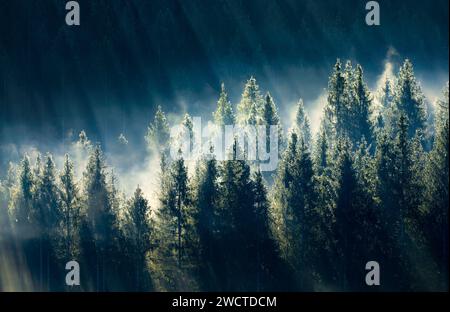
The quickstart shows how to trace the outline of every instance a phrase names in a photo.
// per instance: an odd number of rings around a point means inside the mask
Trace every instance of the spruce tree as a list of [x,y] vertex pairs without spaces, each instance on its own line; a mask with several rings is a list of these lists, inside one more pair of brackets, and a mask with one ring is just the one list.
[[342,67],[340,60],[338,59],[335,64],[331,75],[329,79],[328,86],[328,92],[327,103],[324,109],[324,114],[323,127],[326,132],[327,136],[332,138],[337,136],[341,136],[343,132],[344,127],[346,120],[345,119],[346,104],[344,98],[344,90],[346,82],[346,79],[341,67]]
[[24,230],[32,230],[27,228],[31,227],[31,222],[33,218],[32,213],[33,197],[34,181],[34,177],[30,165],[29,157],[25,155],[21,162],[20,167],[19,179],[18,188],[16,195],[16,201],[13,206],[14,210],[14,216],[16,227],[20,233],[23,226]]
[[297,239],[297,245],[294,241],[292,246],[296,255],[295,263],[298,272],[302,275],[300,288],[311,289],[314,282],[314,261],[316,254],[316,245],[315,236],[319,220],[316,209],[316,203],[317,197],[314,177],[313,164],[308,150],[303,140],[301,138],[298,152],[299,156],[294,161],[292,169],[294,178],[288,189],[291,198],[289,202],[294,219],[292,226],[296,228],[300,231],[297,236],[297,229],[289,229]]
[[390,79],[388,78],[386,78],[384,84],[384,86],[382,88],[381,100],[380,102],[382,111],[384,111],[390,109],[392,104],[393,98],[393,91]]
[[314,161],[315,169],[318,175],[325,174],[329,166],[330,148],[327,135],[326,130],[322,123],[317,136],[316,143],[314,147],[313,159]]
[[[7,184],[11,185],[10,192],[9,212],[12,223],[12,238],[15,243],[14,250],[15,260],[17,268],[28,268],[27,272],[24,272],[17,280],[18,288],[29,291],[38,288],[39,275],[38,268],[38,254],[36,251],[38,233],[34,223],[33,205],[34,189],[34,178],[30,164],[30,160],[27,154],[25,154],[18,167],[16,175],[11,165],[9,171]],[[11,181],[10,178],[17,178],[16,182]],[[31,284],[27,278],[33,281]]]
[[142,190],[138,186],[129,204],[130,217],[133,231],[132,238],[132,244],[133,248],[132,257],[135,273],[134,286],[137,291],[150,290],[152,286],[146,259],[147,258],[147,254],[153,246],[153,223],[150,217],[150,207],[147,200],[143,196]]
[[217,277],[217,273],[220,269],[217,265],[218,259],[217,255],[219,251],[217,244],[217,225],[219,221],[217,218],[218,214],[219,195],[218,188],[218,170],[216,161],[212,153],[200,161],[198,165],[197,172],[195,194],[195,202],[197,209],[197,228],[199,243],[199,274],[201,285],[204,290],[216,290],[218,285]]
[[65,256],[68,262],[72,257],[76,256],[78,251],[76,242],[78,241],[77,229],[80,223],[81,209],[80,195],[74,176],[73,164],[68,155],[66,153],[64,160],[63,168],[60,177],[60,188],[61,208],[63,228],[63,238],[65,249]]
[[377,192],[381,207],[382,221],[381,227],[386,234],[384,245],[384,255],[387,266],[386,270],[390,273],[389,278],[386,283],[387,287],[392,287],[396,285],[398,289],[408,289],[411,266],[408,255],[411,245],[410,237],[408,233],[408,227],[411,215],[418,209],[417,204],[417,194],[414,194],[412,186],[413,176],[411,157],[411,148],[408,139],[408,124],[407,117],[401,113],[397,126],[399,130],[395,138],[386,133],[381,137],[377,150],[377,171],[378,181]]
[[254,290],[259,291],[267,291],[286,288],[279,283],[286,283],[285,277],[280,269],[281,264],[277,246],[271,231],[272,227],[269,203],[267,196],[267,190],[261,173],[258,169],[254,175],[253,189],[254,199],[255,239],[255,264],[256,278]]
[[419,84],[416,80],[414,73],[413,66],[410,60],[406,59],[400,69],[398,75],[393,102],[396,112],[396,114],[393,119],[394,124],[398,126],[399,119],[402,114],[406,116],[409,124],[408,129],[408,138],[412,138],[418,129],[425,133],[426,119],[426,111],[425,98],[422,92]]
[[[17,261],[16,252],[17,242],[13,230],[13,220],[10,215],[8,206],[13,202],[11,197],[16,179],[16,173],[15,166],[10,162],[8,166],[8,171],[5,179],[0,181],[0,253],[2,257],[3,268],[8,268],[10,274],[15,274],[16,270],[19,270],[21,262]],[[16,283],[12,283],[7,272],[0,272],[0,290],[3,291],[16,290],[20,288]]]
[[188,276],[196,269],[195,264],[197,241],[193,216],[192,198],[187,171],[184,160],[180,153],[178,158],[173,162],[167,174],[162,176],[163,187],[160,196],[160,206],[157,212],[157,224],[158,246],[156,252],[160,263],[163,267],[160,278],[165,289],[189,289],[189,287],[197,287],[195,281]]
[[241,100],[237,107],[237,123],[241,125],[246,125],[250,123],[258,124],[261,117],[263,105],[263,99],[260,92],[259,87],[254,77],[251,77],[245,85]]
[[252,182],[250,178],[250,167],[240,156],[241,150],[235,138],[232,148],[230,160],[224,161],[220,175],[220,194],[218,214],[218,237],[219,243],[222,248],[220,254],[222,260],[219,265],[222,265],[224,269],[220,274],[219,278],[222,290],[235,290],[255,289],[255,283],[255,265],[253,256],[255,248],[255,223],[253,211],[254,204]]
[[449,101],[448,92],[448,82],[445,90],[444,88],[444,99],[439,101],[438,115],[436,117],[436,135],[426,168],[426,182],[425,205],[424,209],[425,213],[424,224],[424,229],[429,247],[437,265],[437,274],[439,283],[438,287],[443,290],[448,289],[448,278],[449,243],[448,239],[449,233],[448,215],[449,203],[449,124],[448,105]]
[[232,125],[234,125],[235,121],[235,117],[233,111],[232,106],[229,100],[228,101],[228,96],[226,90],[225,91],[225,86],[222,82],[221,86],[221,90],[218,102],[217,103],[217,108],[215,112],[213,113],[214,123],[219,126]]
[[[336,198],[335,218],[336,218],[334,235],[336,240],[336,246],[338,266],[338,272],[339,282],[342,290],[355,290],[354,280],[356,275],[360,275],[363,268],[363,263],[360,263],[358,252],[361,242],[357,241],[358,236],[354,235],[361,229],[357,226],[359,221],[358,215],[359,203],[359,193],[357,181],[349,149],[350,143],[347,141],[340,141],[338,147],[340,153],[340,157],[338,167],[338,184]],[[360,274],[351,274],[355,271]]]
[[53,289],[52,284],[55,284],[58,278],[58,263],[56,257],[56,252],[55,248],[60,241],[60,230],[59,226],[61,219],[61,213],[59,193],[57,186],[55,174],[55,166],[51,155],[47,154],[43,166],[35,186],[34,203],[33,208],[35,216],[34,220],[36,225],[39,241],[40,285],[41,289]]
[[371,194],[368,190],[371,184],[374,185],[374,166],[369,153],[367,144],[363,141],[356,153],[355,157],[352,156],[350,142],[346,139],[338,141],[338,157],[336,198],[334,232],[337,256],[337,265],[336,269],[340,290],[364,290],[366,286],[362,277],[365,273],[365,265],[368,260],[380,256],[379,244],[383,238],[380,234],[379,216]]
[[290,137],[289,144],[284,154],[278,169],[272,196],[272,201],[275,217],[278,238],[283,258],[289,263],[296,273],[297,289],[306,290],[311,290],[314,283],[314,277],[316,269],[313,263],[318,252],[316,244],[320,229],[319,223],[320,221],[318,210],[316,210],[316,205],[317,195],[314,177],[313,164],[308,150],[303,141],[298,142],[298,138],[296,133],[292,132]]
[[[275,151],[271,151],[271,127],[276,127],[275,135],[277,135],[278,144],[276,145],[278,157],[280,157],[284,148],[283,128],[278,114],[277,108],[273,99],[269,92],[265,95],[264,105],[262,111],[262,119],[261,123],[265,126],[265,153],[272,153]],[[262,175],[271,182],[271,175],[267,174]],[[264,146],[261,142],[257,141],[257,147]],[[262,158],[258,151],[257,155],[258,159]],[[258,138],[260,137],[257,132]]]
[[355,144],[360,142],[364,138],[366,142],[370,145],[372,144],[373,134],[373,127],[371,122],[372,104],[372,99],[366,83],[364,82],[362,66],[358,65],[356,69],[355,78],[356,99],[354,104],[353,111],[354,111],[353,116],[356,123],[354,131],[353,141]]
[[157,110],[154,117],[154,121],[149,125],[147,132],[146,139],[148,143],[151,147],[156,148],[161,157],[165,156],[166,158],[168,155],[168,149],[170,141],[170,131],[168,122],[164,113],[162,110],[161,106],[158,106]]
[[297,132],[298,137],[299,137],[310,149],[312,145],[311,136],[311,132],[309,119],[305,111],[304,105],[302,99],[300,99],[297,104],[296,113],[295,123],[294,127]]
[[[94,270],[91,275],[94,279],[94,289],[101,291],[120,289],[120,285],[116,279],[117,274],[113,273],[117,270],[118,263],[116,261],[120,250],[119,246],[120,232],[117,216],[114,211],[110,198],[109,188],[106,181],[106,168],[103,154],[98,144],[93,150],[89,158],[87,166],[84,173],[86,216],[86,222],[83,226],[84,255],[87,261],[86,266],[90,266]],[[95,250],[91,250],[94,246]]]

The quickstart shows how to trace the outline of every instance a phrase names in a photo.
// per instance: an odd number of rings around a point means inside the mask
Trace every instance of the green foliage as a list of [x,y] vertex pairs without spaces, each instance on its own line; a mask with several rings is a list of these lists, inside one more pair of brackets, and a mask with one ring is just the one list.
[[233,125],[235,122],[235,117],[233,111],[232,106],[228,99],[228,96],[225,89],[225,86],[222,82],[221,86],[221,90],[218,102],[217,103],[217,108],[215,112],[213,114],[214,121],[216,125],[222,126],[227,125]]
[[154,146],[159,153],[165,153],[169,145],[170,134],[169,125],[165,115],[161,107],[162,106],[158,106],[154,119],[153,123],[148,127],[146,138],[147,141],[153,148]]
[[138,186],[128,205],[128,209],[130,217],[130,228],[129,247],[131,255],[130,256],[135,273],[134,286],[136,290],[143,291],[148,290],[152,288],[152,282],[150,276],[150,272],[147,263],[147,255],[154,247],[154,223],[150,215],[150,207],[147,200],[143,196],[142,190]]
[[195,188],[195,204],[197,208],[197,230],[200,249],[199,252],[199,278],[203,289],[217,289],[219,284],[217,277],[220,268],[217,264],[218,260],[218,254],[220,250],[217,243],[217,239],[219,234],[218,225],[220,221],[218,217],[219,194],[218,185],[218,172],[217,163],[213,155],[208,155],[197,164]]
[[415,78],[412,64],[407,58],[399,70],[393,101],[395,111],[395,115],[393,119],[393,123],[398,124],[399,117],[403,114],[406,116],[409,122],[408,129],[408,138],[412,138],[415,134],[417,130],[425,131],[426,113],[425,99],[419,84]]
[[373,138],[373,126],[371,121],[372,109],[372,98],[363,77],[363,71],[361,66],[357,65],[356,69],[353,68],[351,62],[348,60],[343,71],[339,60],[338,60],[329,81],[328,90],[328,97],[323,124],[327,136],[336,140],[340,138],[350,138],[353,147],[356,147],[359,142],[363,139],[370,144]]
[[296,116],[295,121],[294,128],[297,133],[298,137],[302,139],[305,144],[309,147],[312,147],[311,132],[309,119],[305,111],[304,105],[302,99],[300,99],[297,104]]
[[237,123],[241,125],[254,124],[260,124],[262,117],[263,103],[264,101],[255,78],[251,77],[245,85],[241,100],[237,106]]
[[66,259],[70,259],[76,256],[79,252],[77,249],[79,236],[77,230],[80,224],[81,210],[81,200],[78,188],[75,181],[73,164],[68,155],[66,153],[64,161],[63,169],[60,175],[60,190],[62,222],[63,238],[63,243],[65,247],[65,255]]
[[[146,136],[151,149],[160,160],[161,167],[158,203],[153,207],[139,185],[128,200],[118,187],[119,183],[112,169],[108,169],[100,145],[94,147],[82,130],[77,144],[90,154],[81,181],[76,179],[73,161],[66,154],[59,175],[51,154],[37,156],[33,165],[26,154],[18,165],[11,164],[6,177],[0,181],[0,289],[5,290],[71,290],[62,285],[67,260],[77,259],[82,267],[82,290],[92,291],[151,290],[261,291],[282,290],[298,291],[329,290],[351,291],[392,290],[448,290],[448,262],[449,150],[448,83],[437,105],[431,151],[426,144],[431,128],[425,129],[425,103],[410,62],[406,60],[399,72],[395,88],[386,80],[381,97],[381,107],[376,116],[372,116],[372,97],[365,82],[361,65],[354,68],[348,60],[344,67],[338,59],[329,78],[327,102],[319,131],[312,143],[309,121],[301,99],[296,106],[296,118],[274,176],[260,172],[254,162],[243,159],[244,147],[239,146],[236,137],[230,152],[230,160],[216,161],[213,148],[198,161],[193,172],[189,172],[190,164],[180,155],[174,159],[169,158],[169,125],[160,106]],[[268,92],[263,98],[253,76],[246,83],[236,118],[239,125],[278,125],[280,145],[282,141],[282,125],[274,99]],[[235,123],[233,110],[223,84],[213,121],[220,126]],[[382,286],[369,289],[365,283],[365,264],[373,259],[381,264]],[[188,132],[193,146],[193,119],[186,113],[182,122]],[[27,268],[15,278],[3,274],[5,268],[12,272]]]
[[449,258],[448,249],[449,225],[448,220],[449,198],[449,126],[448,103],[448,82],[444,93],[444,99],[440,101],[440,108],[438,112],[436,129],[437,131],[432,151],[430,152],[425,169],[425,179],[426,183],[425,200],[423,205],[424,217],[423,224],[429,248],[433,256],[436,260],[439,285],[440,289],[448,289],[448,262]]
[[192,192],[190,188],[187,172],[183,158],[180,155],[172,164],[169,171],[161,176],[162,186],[160,196],[160,206],[156,214],[158,222],[156,226],[158,239],[159,243],[155,251],[157,262],[156,264],[161,272],[157,273],[162,289],[191,289],[197,287],[195,281],[191,276],[196,269],[196,265],[195,261],[196,257],[197,243],[195,226],[193,217],[194,213],[192,202]]

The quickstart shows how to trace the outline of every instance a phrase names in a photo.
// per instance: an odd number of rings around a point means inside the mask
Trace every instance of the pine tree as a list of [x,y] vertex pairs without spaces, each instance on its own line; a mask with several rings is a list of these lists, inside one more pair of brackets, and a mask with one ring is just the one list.
[[220,269],[217,265],[218,260],[217,255],[219,252],[217,241],[218,209],[219,200],[218,181],[218,170],[216,161],[213,154],[211,154],[202,159],[197,166],[196,182],[195,189],[195,204],[197,208],[197,229],[200,249],[199,254],[199,274],[201,285],[204,290],[214,290],[218,288],[217,273]]
[[176,208],[175,214],[177,225],[177,249],[178,265],[181,266],[181,263],[184,252],[184,249],[182,235],[183,226],[185,222],[185,209],[188,204],[188,183],[187,170],[184,164],[184,160],[180,157],[174,164],[172,176],[173,180],[174,193],[175,197],[175,210]]
[[310,149],[312,145],[311,135],[311,132],[309,119],[305,111],[303,101],[304,100],[300,99],[297,104],[296,117],[294,126],[298,136]]
[[400,69],[398,75],[393,102],[397,114],[393,117],[393,122],[397,125],[401,114],[404,114],[407,118],[409,123],[408,130],[408,138],[412,138],[418,129],[425,133],[426,111],[425,99],[419,84],[414,75],[413,66],[410,60],[406,59]]
[[150,215],[150,208],[147,201],[143,196],[142,190],[138,186],[129,204],[129,208],[133,232],[132,241],[133,249],[133,253],[132,257],[136,275],[134,286],[138,291],[148,290],[151,289],[151,281],[147,265],[146,258],[147,254],[153,246],[152,242],[153,240],[153,224]]
[[39,152],[36,157],[36,159],[35,163],[33,167],[33,174],[37,183],[40,181],[37,181],[41,178],[43,171],[43,166],[42,162],[41,155]]
[[165,115],[162,109],[159,105],[155,114],[154,121],[150,125],[147,132],[146,139],[149,144],[157,149],[158,153],[167,155],[167,150],[170,142],[170,134],[169,125]]
[[42,171],[41,176],[39,176],[39,181],[36,186],[35,197],[35,208],[38,209],[37,216],[38,223],[43,231],[49,231],[49,234],[56,234],[58,223],[61,218],[61,215],[59,192],[56,181],[55,172],[55,165],[51,155],[47,155]]
[[[314,178],[313,164],[308,150],[302,138],[301,140],[298,153],[299,157],[293,161],[293,172],[294,178],[288,190],[292,197],[289,203],[291,207],[294,218],[292,226],[297,227],[300,231],[297,240],[298,245],[293,244],[294,252],[296,252],[296,261],[298,272],[303,275],[301,279],[302,283],[301,287],[306,287],[306,289],[311,289],[313,281],[314,264],[313,262],[316,256],[315,235],[314,231],[317,230],[318,222],[318,216],[315,208],[317,197]],[[296,233],[296,229],[291,229],[292,233]]]
[[[35,212],[35,223],[37,228],[39,240],[40,285],[41,289],[53,289],[52,284],[55,283],[58,277],[56,273],[57,263],[55,246],[59,243],[60,234],[59,224],[61,220],[61,210],[60,205],[59,190],[57,186],[55,174],[55,166],[51,155],[48,154],[45,159],[45,163],[42,167],[40,174],[36,176],[36,180],[33,209]],[[40,172],[36,171],[37,175]]]
[[380,237],[381,233],[376,206],[369,188],[374,184],[375,169],[374,162],[371,158],[368,145],[363,140],[353,158],[349,139],[340,139],[337,145],[338,162],[335,174],[337,182],[335,205],[335,222],[333,226],[334,230],[336,259],[338,264],[335,268],[340,289],[347,290],[362,290],[366,286],[362,277],[365,273],[364,268],[368,258],[380,257],[380,243],[384,237]]
[[363,271],[364,265],[362,257],[360,253],[362,245],[361,236],[357,235],[361,230],[361,218],[360,214],[361,204],[361,198],[360,191],[350,152],[350,143],[345,140],[340,140],[338,146],[340,156],[339,160],[337,177],[338,181],[336,200],[335,216],[336,220],[334,227],[335,231],[336,246],[338,266],[338,275],[342,290],[357,290],[359,286],[357,282]]
[[35,285],[38,281],[38,259],[36,249],[36,237],[38,237],[38,232],[34,222],[35,212],[33,208],[34,202],[34,177],[30,162],[29,156],[25,154],[19,165],[17,176],[17,181],[11,190],[11,199],[9,207],[12,223],[13,236],[17,247],[17,267],[21,268],[25,267],[28,268],[29,278],[33,279],[33,284],[27,283],[26,279],[27,275],[20,279],[19,284],[24,289],[29,290],[37,288],[40,285]]
[[235,117],[233,111],[232,106],[229,100],[228,101],[228,96],[225,89],[225,86],[222,82],[221,86],[221,90],[218,102],[217,103],[217,108],[215,112],[213,114],[214,121],[216,125],[221,126],[230,125],[234,125],[235,121]]
[[156,216],[155,233],[157,236],[158,245],[153,253],[153,257],[157,259],[152,264],[152,273],[158,283],[158,287],[162,287],[165,289],[174,289],[177,283],[173,280],[176,275],[175,270],[176,272],[177,263],[174,255],[174,251],[176,247],[176,241],[175,237],[176,233],[176,218],[173,216],[176,209],[174,191],[170,167],[162,162],[161,167],[167,169],[161,171],[160,178],[160,185],[158,197],[159,203],[159,208],[156,212]]
[[86,133],[83,129],[79,134],[79,140],[78,138],[77,144],[81,146],[82,147],[87,147],[91,146],[91,142],[88,138]]
[[308,150],[302,139],[298,144],[298,138],[296,133],[292,132],[288,146],[281,161],[277,174],[273,191],[272,200],[274,211],[276,218],[277,237],[280,243],[281,252],[283,256],[296,272],[297,288],[304,290],[311,290],[314,283],[314,275],[317,273],[314,264],[319,247],[315,245],[317,241],[320,229],[320,218],[316,206],[317,195],[314,177],[313,164]]
[[370,119],[372,111],[372,101],[370,93],[366,84],[364,81],[362,68],[359,64],[356,69],[355,78],[356,100],[353,108],[354,112],[353,115],[356,122],[356,127],[353,138],[353,143],[359,143],[363,137],[370,146],[372,144],[373,134],[373,127]]
[[11,194],[13,190],[16,179],[16,171],[14,166],[10,161],[8,168],[8,173],[4,180],[0,180],[0,252],[2,259],[2,267],[8,269],[10,273],[1,270],[0,275],[0,290],[3,291],[15,290],[19,289],[17,283],[11,281],[9,274],[14,274],[20,269],[22,263],[17,259],[16,255],[17,241],[13,231],[13,223],[8,210],[8,207],[11,201]]
[[338,58],[334,67],[328,83],[328,94],[327,103],[324,109],[324,114],[323,125],[325,132],[326,130],[327,137],[332,138],[339,137],[345,134],[345,128],[347,120],[347,104],[345,94],[347,82],[347,74],[342,69],[341,61]]
[[334,212],[336,200],[336,195],[337,181],[333,174],[335,168],[329,141],[323,124],[322,123],[316,139],[316,143],[313,147],[313,152],[312,156],[314,173],[315,192],[317,197],[315,208],[316,218],[313,230],[315,238],[315,256],[313,261],[317,277],[315,278],[323,281],[317,284],[319,290],[328,283],[335,283],[336,274],[337,268],[332,260],[335,255],[334,235],[332,226],[335,222],[334,217]]
[[328,90],[328,100],[325,109],[325,114],[323,122],[323,126],[328,138],[349,138],[355,148],[362,137],[371,144],[373,135],[373,127],[370,121],[372,100],[367,86],[364,81],[362,67],[358,65],[355,70],[350,61],[347,61],[344,70],[342,70],[340,61],[338,60],[329,79]]
[[271,200],[274,213],[274,219],[277,239],[279,244],[282,257],[287,260],[293,258],[293,254],[289,245],[293,239],[289,235],[289,227],[287,223],[293,218],[292,213],[288,210],[290,198],[292,194],[289,194],[288,189],[293,180],[293,172],[292,167],[294,162],[298,157],[298,139],[297,135],[294,131],[290,136],[287,147],[279,164],[271,195]]
[[279,283],[287,282],[285,281],[280,271],[280,260],[277,246],[271,231],[271,218],[269,210],[269,204],[267,196],[267,190],[261,173],[258,169],[254,175],[253,189],[254,199],[254,204],[255,232],[256,236],[255,247],[255,268],[256,272],[255,290],[260,291],[266,290],[282,289],[282,287]]
[[259,87],[254,77],[251,77],[245,85],[241,100],[237,107],[237,120],[238,124],[243,125],[252,124],[260,124],[261,117],[263,104],[263,99],[260,93]]
[[[401,212],[402,218],[406,217],[412,212],[409,210],[414,208],[410,206],[412,201],[410,190],[411,182],[413,177],[412,168],[411,149],[407,134],[409,121],[406,116],[402,114],[399,120],[399,131],[396,143],[397,144],[398,152],[397,158],[398,162],[398,176],[397,176],[399,185],[401,188],[399,195],[399,206],[403,211]],[[402,236],[406,233],[401,233]],[[406,229],[402,229],[403,232]]]
[[344,78],[343,103],[340,116],[340,122],[341,124],[339,128],[337,128],[338,139],[349,138],[353,147],[358,140],[359,134],[359,110],[357,88],[358,79],[357,74],[357,70],[353,68],[353,66],[350,60],[347,60],[345,65],[344,72]]
[[379,211],[378,202],[376,198],[377,176],[376,159],[371,154],[370,146],[363,139],[353,157],[353,168],[357,179],[359,199],[361,202],[360,207],[357,211],[359,217],[358,230],[361,241],[361,249],[359,254],[371,259],[378,259],[383,252],[384,236],[382,225],[382,216]]
[[[102,237],[107,234],[108,229],[111,220],[103,220],[108,214],[112,214],[112,208],[109,199],[109,194],[106,179],[105,165],[103,155],[100,146],[97,145],[89,158],[87,167],[84,173],[84,178],[87,212],[88,217],[91,221],[93,228],[99,231],[99,238],[104,239],[107,237]],[[108,217],[112,220],[111,216]]]
[[[86,266],[91,266],[94,264],[95,271],[90,275],[94,277],[95,289],[99,291],[104,291],[110,289],[117,289],[118,285],[115,279],[117,267],[116,259],[120,249],[119,247],[120,233],[118,221],[110,200],[110,195],[109,188],[106,181],[106,168],[104,158],[100,146],[97,145],[94,149],[89,157],[88,164],[84,173],[86,216],[86,224],[83,226],[85,231],[83,241],[85,245],[84,255],[87,262]],[[95,245],[95,253],[90,249]],[[91,236],[92,242],[87,241]]]
[[[262,119],[261,123],[265,126],[266,130],[265,136],[266,140],[265,145],[265,149],[266,153],[269,153],[271,148],[270,143],[271,145],[270,135],[271,137],[270,129],[271,125],[277,127],[276,133],[277,133],[278,144],[277,145],[278,153],[281,157],[282,152],[284,143],[283,134],[283,128],[280,119],[278,115],[277,108],[273,99],[269,92],[265,97],[264,105],[262,109]],[[257,124],[255,121],[253,124]],[[262,143],[257,142],[261,145]]]
[[194,260],[196,257],[195,253],[197,245],[195,231],[195,226],[193,218],[194,213],[192,205],[192,198],[187,171],[184,161],[180,153],[177,159],[173,162],[167,175],[163,175],[162,182],[164,187],[161,191],[160,198],[160,207],[157,213],[157,219],[158,247],[157,254],[162,266],[165,266],[160,277],[165,289],[191,289],[188,287],[195,287],[195,281],[191,280],[189,276],[195,268]]
[[422,142],[424,142],[423,135],[419,129],[413,138],[409,142],[409,151],[411,179],[409,182],[411,186],[409,186],[411,210],[407,214],[408,221],[412,231],[411,232],[419,236],[419,224],[421,216],[420,208],[423,203],[426,186],[425,172],[427,160],[427,154],[424,150]]
[[[32,238],[36,236],[36,231],[33,225],[34,213],[33,215],[34,177],[31,168],[28,155],[25,155],[20,164],[17,187],[13,191],[12,203],[10,206],[11,212],[14,222],[14,226],[15,234],[20,242],[22,238],[21,233],[30,233]],[[27,252],[25,249],[25,254],[27,257]]]
[[386,78],[385,81],[384,85],[382,89],[381,100],[380,102],[382,107],[381,108],[382,111],[385,111],[391,108],[392,103],[393,99],[393,92],[391,82],[389,78]]
[[314,147],[313,160],[314,160],[315,170],[319,176],[320,175],[325,174],[328,169],[329,165],[329,145],[326,130],[322,123],[319,132],[317,135],[316,143]]
[[[392,103],[393,99],[393,92],[390,79],[386,77],[384,84],[378,92],[377,97],[378,101],[378,105],[374,109],[373,131],[375,144],[377,140],[378,140],[384,130],[392,124],[391,120],[393,112],[393,107]],[[393,132],[391,130],[387,132]]]
[[411,216],[418,209],[417,204],[417,194],[414,194],[412,186],[413,176],[411,157],[411,148],[408,139],[408,124],[407,117],[402,113],[399,118],[397,136],[393,140],[389,135],[385,133],[378,144],[377,153],[377,167],[378,183],[377,192],[378,196],[381,201],[382,227],[383,231],[390,234],[385,239],[384,246],[386,261],[388,265],[386,269],[390,273],[389,279],[386,284],[390,286],[397,285],[398,289],[408,289],[410,282],[409,280],[410,276],[411,264],[407,255],[411,247],[411,243],[408,228]]
[[23,227],[25,231],[29,227],[31,227],[32,213],[33,198],[34,178],[30,165],[29,157],[25,155],[20,165],[19,181],[17,193],[15,193],[16,197],[15,200],[17,201],[13,204],[14,212],[14,216],[17,228],[20,233]]
[[437,133],[442,130],[446,123],[448,119],[449,113],[449,83],[448,81],[443,91],[443,99],[439,99],[437,102],[437,105],[435,123],[436,133]]
[[3,212],[6,217],[2,218],[3,222],[7,222],[12,234],[12,228],[10,223],[14,220],[13,216],[15,212],[10,210],[10,202],[12,207],[13,203],[14,204],[13,200],[14,192],[17,192],[16,187],[17,189],[16,182],[18,179],[17,175],[18,175],[17,165],[16,165],[9,161],[8,167],[7,174],[5,178],[2,182],[2,200],[1,204],[2,206]]
[[194,140],[193,122],[191,116],[187,113],[186,113],[183,118],[182,125],[184,127],[184,131],[187,131],[187,133],[182,135],[184,135],[184,138],[187,138],[189,143],[189,151],[192,152],[194,148],[196,142]]
[[[367,193],[370,194],[370,199],[376,196],[375,190],[376,186],[376,166],[375,159],[371,156],[370,151],[370,147],[367,142],[363,138],[356,151],[354,155],[354,166],[356,175],[359,182],[364,188]],[[367,205],[372,203],[366,202]]]
[[239,159],[241,151],[236,139],[232,147],[230,160],[225,161],[221,169],[220,178],[220,194],[218,214],[218,237],[219,243],[223,250],[220,253],[222,261],[218,264],[223,266],[224,270],[220,272],[219,281],[221,281],[221,290],[242,290],[255,288],[254,280],[255,272],[254,256],[255,228],[253,209],[254,205],[252,182],[250,178],[250,168],[246,161]]
[[111,169],[107,176],[108,176],[107,189],[108,191],[111,208],[112,213],[117,216],[118,220],[122,218],[124,209],[123,209],[126,204],[125,203],[124,195],[119,191],[118,186],[118,179],[113,169]]
[[439,101],[439,108],[436,120],[436,135],[432,151],[430,153],[429,160],[425,169],[426,173],[425,214],[424,229],[430,250],[437,264],[437,274],[439,282],[439,289],[448,289],[448,278],[449,243],[448,239],[449,233],[448,215],[449,203],[449,124],[448,105],[449,101],[448,92],[448,82],[445,90],[444,88],[444,99]]
[[68,260],[75,256],[77,253],[77,242],[78,240],[77,229],[80,223],[81,209],[80,196],[78,192],[78,188],[75,181],[74,174],[73,164],[67,153],[64,160],[63,169],[60,175],[60,188],[61,208],[63,227],[63,239],[65,247],[65,255]]

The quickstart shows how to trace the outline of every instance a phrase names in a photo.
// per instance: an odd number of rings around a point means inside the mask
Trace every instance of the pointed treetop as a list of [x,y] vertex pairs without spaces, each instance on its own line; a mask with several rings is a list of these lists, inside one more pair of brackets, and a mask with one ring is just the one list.
[[160,105],[158,105],[157,110],[154,117],[154,121],[150,125],[147,132],[146,139],[149,144],[155,144],[159,152],[163,151],[169,143],[170,137],[170,131],[168,122],[164,113]]
[[261,96],[258,84],[256,83],[256,79],[252,76],[246,83],[242,95],[241,100],[237,107],[238,115],[238,122],[244,125],[259,119],[263,109],[263,97]]
[[342,66],[340,59],[341,58],[337,58],[336,62],[334,66],[334,70],[336,71],[340,71]]
[[217,108],[213,115],[214,120],[215,124],[221,126],[234,124],[235,119],[231,103],[228,99],[228,96],[226,92],[224,83],[221,83],[221,90],[218,102],[217,103]]
[[408,134],[410,138],[413,137],[417,129],[424,130],[426,125],[426,112],[425,97],[422,92],[419,84],[415,77],[414,73],[413,66],[409,59],[406,59],[400,68],[397,81],[394,98],[394,104],[397,111],[406,114],[409,124]]
[[294,130],[295,130],[302,140],[308,147],[311,146],[311,132],[309,119],[305,111],[303,100],[302,101],[301,97],[297,103],[296,117],[294,126]]

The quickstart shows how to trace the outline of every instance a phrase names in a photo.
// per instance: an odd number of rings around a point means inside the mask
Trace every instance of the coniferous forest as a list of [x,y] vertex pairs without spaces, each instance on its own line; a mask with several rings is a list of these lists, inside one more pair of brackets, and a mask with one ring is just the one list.
[[[236,139],[228,151],[229,161],[215,158],[214,147],[193,162],[169,154],[173,140],[163,107],[159,106],[142,139],[156,157],[158,165],[145,173],[158,184],[155,194],[147,194],[136,184],[131,197],[119,187],[120,176],[113,173],[101,145],[90,141],[88,133],[81,131],[76,145],[86,158],[83,172],[77,175],[74,155],[66,154],[61,166],[57,166],[53,156],[44,150],[35,157],[25,154],[19,163],[10,163],[8,172],[0,178],[0,290],[41,291],[441,291],[448,290],[449,225],[448,221],[449,193],[449,85],[444,86],[440,99],[432,106],[427,104],[410,61],[405,59],[394,79],[386,79],[381,92],[375,93],[367,86],[362,66],[338,60],[330,71],[326,99],[317,133],[312,133],[310,119],[302,99],[296,104],[293,124],[280,118],[276,101],[270,94],[262,91],[253,76],[246,82],[241,99],[232,104],[223,85],[210,121],[217,126],[245,125],[278,126],[279,162],[275,171],[261,171],[258,162],[245,159],[245,150]],[[372,288],[365,284],[366,264],[375,260],[380,266],[381,285]],[[72,260],[80,263],[80,286],[66,286],[66,263]],[[187,113],[181,122],[191,132],[192,117]]]

